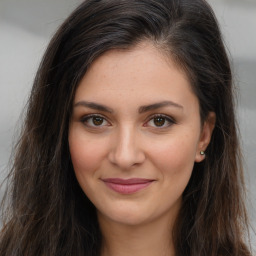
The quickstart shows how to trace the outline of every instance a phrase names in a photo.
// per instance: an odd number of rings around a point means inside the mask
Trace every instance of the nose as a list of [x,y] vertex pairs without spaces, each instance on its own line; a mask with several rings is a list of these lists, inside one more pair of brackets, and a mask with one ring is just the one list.
[[110,162],[115,165],[122,169],[126,170],[134,166],[142,164],[145,160],[145,154],[143,150],[142,145],[140,142],[139,134],[131,126],[130,128],[126,127],[124,128],[119,130],[115,135],[112,141],[112,146],[108,157]]

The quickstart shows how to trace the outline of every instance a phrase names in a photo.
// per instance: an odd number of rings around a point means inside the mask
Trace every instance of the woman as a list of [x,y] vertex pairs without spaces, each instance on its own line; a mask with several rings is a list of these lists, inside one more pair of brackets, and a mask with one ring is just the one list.
[[6,217],[1,234],[0,255],[99,255],[103,256],[110,255],[201,255],[250,255],[244,239],[246,227],[246,213],[243,201],[243,178],[234,112],[232,78],[230,67],[216,19],[209,5],[204,0],[121,0],[88,0],[81,4],[60,27],[50,43],[39,68],[29,100],[24,128],[17,146],[14,164],[11,173],[11,201],[6,211]]

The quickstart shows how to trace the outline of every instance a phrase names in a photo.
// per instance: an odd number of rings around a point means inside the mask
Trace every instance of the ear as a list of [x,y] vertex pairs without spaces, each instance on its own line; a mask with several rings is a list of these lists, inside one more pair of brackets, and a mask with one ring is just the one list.
[[204,160],[205,156],[206,155],[202,153],[205,152],[205,151],[210,142],[213,130],[214,130],[216,119],[216,114],[213,112],[209,112],[209,113],[203,124],[200,136],[198,143],[195,159],[195,162],[200,162]]

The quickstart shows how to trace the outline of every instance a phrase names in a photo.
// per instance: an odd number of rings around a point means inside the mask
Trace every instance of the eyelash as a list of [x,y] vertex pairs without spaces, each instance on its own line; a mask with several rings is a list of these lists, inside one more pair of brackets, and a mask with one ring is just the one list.
[[[164,123],[165,125],[161,126],[151,126],[157,129],[162,129],[167,128],[174,124],[176,124],[176,121],[172,118],[169,116],[162,114],[156,114],[150,117],[149,118],[147,122],[143,125],[144,127],[148,125],[144,125],[147,124],[151,121],[155,122],[154,121],[154,119],[159,118],[160,118],[164,119]],[[168,124],[165,124],[167,122]]]
[[[156,114],[154,115],[149,117],[147,121],[143,124],[143,127],[152,127],[158,129],[162,129],[167,128],[174,124],[176,124],[176,121],[172,118],[169,116],[162,114]],[[87,115],[82,118],[81,121],[85,126],[92,128],[96,128],[98,129],[107,126],[111,126],[110,122],[103,116],[98,114],[90,114],[92,115]],[[155,126],[146,125],[151,121],[155,122],[153,120],[157,118],[162,118],[164,121],[164,125],[160,126],[154,125]],[[98,124],[100,125],[98,125],[88,124],[91,118],[91,120],[94,118],[100,118],[103,123],[107,121],[107,125]],[[166,123],[167,121],[167,125]]]
[[88,127],[95,128],[100,128],[106,125],[101,126],[99,125],[89,125],[88,123],[90,119],[92,120],[94,118],[100,118],[104,121],[102,122],[106,122],[109,124],[106,126],[110,126],[110,125],[106,118],[105,117],[98,114],[90,114],[92,115],[87,115],[83,117],[82,116],[81,122]]

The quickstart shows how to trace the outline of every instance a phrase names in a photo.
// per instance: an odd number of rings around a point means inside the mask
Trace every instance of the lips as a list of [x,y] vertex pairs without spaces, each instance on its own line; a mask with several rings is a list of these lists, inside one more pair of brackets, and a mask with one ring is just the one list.
[[106,179],[102,179],[102,180],[108,187],[116,192],[123,194],[132,194],[137,192],[151,185],[154,180],[148,179],[135,178],[129,179],[112,178],[108,178]]

